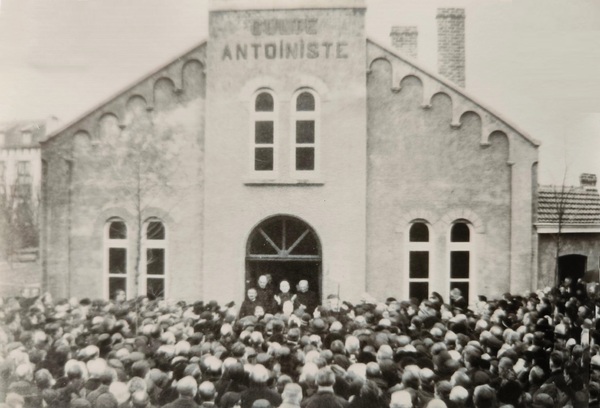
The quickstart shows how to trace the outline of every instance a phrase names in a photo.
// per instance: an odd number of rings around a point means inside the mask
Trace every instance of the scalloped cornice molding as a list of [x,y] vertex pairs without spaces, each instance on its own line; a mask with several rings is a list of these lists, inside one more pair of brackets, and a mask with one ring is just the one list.
[[125,129],[125,115],[127,102],[136,97],[141,97],[147,102],[146,109],[149,113],[154,110],[154,88],[156,83],[162,79],[169,79],[174,85],[173,93],[178,94],[183,91],[183,72],[186,66],[192,62],[200,63],[204,72],[206,68],[206,40],[187,52],[171,60],[166,64],[154,70],[149,74],[97,105],[76,119],[50,134],[42,144],[50,143],[58,136],[66,136],[71,137],[78,132],[85,131],[92,133],[98,130],[97,126],[101,118],[106,115],[112,115],[116,117],[120,128]]
[[493,133],[498,131],[504,133],[509,141],[509,153],[508,164],[512,165],[515,161],[516,151],[515,137],[520,137],[535,147],[539,146],[539,142],[530,137],[506,121],[499,118],[499,116],[468,95],[463,90],[443,79],[417,66],[415,62],[400,56],[378,44],[368,40],[367,53],[367,72],[370,73],[370,69],[373,63],[378,60],[386,60],[390,65],[392,70],[390,90],[395,93],[401,92],[401,81],[408,76],[414,76],[420,80],[423,90],[423,98],[420,105],[424,109],[431,109],[431,102],[434,95],[441,93],[448,95],[452,102],[452,117],[449,125],[454,128],[458,128],[462,125],[461,119],[466,112],[475,112],[481,119],[481,129],[480,146],[490,146],[489,136]]

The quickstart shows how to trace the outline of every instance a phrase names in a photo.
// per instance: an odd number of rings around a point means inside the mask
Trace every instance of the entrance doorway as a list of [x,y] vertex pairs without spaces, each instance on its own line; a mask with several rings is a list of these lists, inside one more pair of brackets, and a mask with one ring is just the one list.
[[587,257],[583,255],[564,255],[559,257],[558,261],[559,281],[562,282],[568,277],[572,279],[572,284],[575,285],[579,279],[584,277],[586,270],[587,261]]
[[259,276],[268,274],[271,278],[272,291],[277,294],[280,281],[286,280],[290,283],[291,291],[295,293],[297,284],[301,280],[307,280],[309,284],[309,290],[315,292],[320,300],[322,287],[322,277],[321,268],[322,262],[320,242],[314,230],[305,222],[292,216],[275,216],[264,221],[253,230],[248,239],[246,254],[246,290],[250,287],[256,287]]

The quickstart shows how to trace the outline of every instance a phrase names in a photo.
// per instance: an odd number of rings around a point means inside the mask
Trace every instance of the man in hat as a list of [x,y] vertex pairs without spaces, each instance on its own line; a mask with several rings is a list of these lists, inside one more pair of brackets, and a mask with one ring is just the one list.
[[289,383],[285,385],[282,395],[283,403],[278,408],[300,408],[300,403],[302,399],[302,389],[300,385],[295,383]]
[[282,401],[281,396],[275,391],[266,386],[270,376],[269,372],[263,365],[257,364],[252,367],[250,375],[251,383],[250,387],[246,390],[242,392],[240,396],[241,400],[241,408],[251,408],[254,402],[261,399],[269,401],[272,406],[279,406]]
[[163,408],[199,408],[199,406],[194,400],[197,392],[198,386],[196,381],[192,376],[187,376],[180,379],[177,383],[176,387],[178,394],[178,398],[170,403],[163,406]]
[[335,374],[329,367],[324,367],[317,372],[316,379],[316,383],[318,387],[317,392],[312,396],[304,401],[301,405],[304,408],[345,408],[350,404],[345,399],[335,394],[333,387],[336,380]]
[[202,402],[200,406],[203,408],[213,408],[217,407],[215,403],[216,395],[216,391],[215,386],[212,382],[208,381],[204,381],[199,385],[198,392],[200,398]]

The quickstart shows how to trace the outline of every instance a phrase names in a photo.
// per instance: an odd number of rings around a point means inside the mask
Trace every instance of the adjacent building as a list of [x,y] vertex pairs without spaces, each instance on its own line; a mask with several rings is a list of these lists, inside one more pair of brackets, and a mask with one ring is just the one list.
[[36,229],[38,225],[36,217],[40,199],[41,167],[41,156],[39,142],[45,137],[46,129],[46,120],[38,121],[14,121],[0,124],[0,190],[2,217],[2,235],[0,244],[3,260],[17,261],[24,255],[22,251],[27,249],[37,251],[38,241],[38,235]]
[[[208,39],[51,135],[42,146],[42,224],[43,285],[58,296],[108,297],[121,288],[131,297],[142,295],[187,299],[240,300],[261,274],[270,274],[275,285],[285,278],[293,285],[305,278],[321,297],[333,292],[354,301],[365,291],[380,299],[389,296],[422,298],[434,290],[447,297],[451,288],[458,287],[468,298],[533,289],[548,271],[538,271],[537,236],[534,228],[537,179],[538,142],[464,90],[464,11],[440,8],[437,18],[441,45],[440,74],[422,68],[409,56],[368,39],[365,33],[365,4],[364,0],[299,1],[274,2],[263,0],[247,3],[219,0],[211,2]],[[408,29],[409,40],[417,37]]]
[[598,281],[600,264],[600,197],[596,185],[598,176],[584,172],[580,177],[580,186],[563,185],[555,186],[539,186],[538,217],[535,225],[539,236],[539,266],[541,271],[545,271],[540,285],[551,286],[556,283],[555,279],[562,280],[569,276],[575,282],[582,277],[587,281]]

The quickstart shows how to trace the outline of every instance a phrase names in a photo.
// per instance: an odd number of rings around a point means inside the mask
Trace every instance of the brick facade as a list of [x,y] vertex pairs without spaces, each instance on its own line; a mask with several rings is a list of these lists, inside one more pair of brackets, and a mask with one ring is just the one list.
[[393,47],[398,50],[401,54],[416,60],[418,56],[418,30],[416,26],[393,26],[390,34],[392,45]]
[[437,15],[438,39],[438,72],[443,76],[461,87],[465,87],[465,10],[461,8],[439,8]]
[[[316,238],[320,295],[338,292],[348,300],[357,300],[365,290],[378,298],[408,294],[408,230],[415,221],[428,224],[430,233],[429,287],[447,296],[449,291],[450,228],[458,222],[468,225],[471,270],[470,293],[492,294],[530,289],[535,274],[533,220],[537,143],[450,83],[365,38],[363,2],[342,0],[300,11],[294,0],[275,11],[269,1],[258,1],[244,11],[225,2],[217,2],[211,12],[208,43],[195,48],[60,131],[43,145],[44,175],[44,268],[47,286],[55,295],[108,297],[106,227],[113,218],[127,223],[128,296],[139,295],[134,283],[139,220],[160,219],[166,227],[166,295],[178,299],[241,300],[248,281],[250,238],[267,220],[282,217],[303,222]],[[151,129],[147,156],[154,157],[167,186],[154,189],[151,202],[140,212],[131,198],[132,183],[122,183],[126,170],[123,158],[132,153],[131,144],[136,128]],[[314,171],[300,172],[295,165],[298,155],[298,120],[297,96],[307,90],[316,96],[313,146],[316,152]],[[273,149],[273,172],[255,172],[255,148]],[[257,143],[257,117],[272,121],[274,141]],[[256,98],[262,91],[272,95],[274,108],[266,116],[256,111]],[[297,282],[296,271],[281,263],[292,283]],[[272,260],[289,260],[285,249]],[[264,244],[271,252],[276,244]]]

